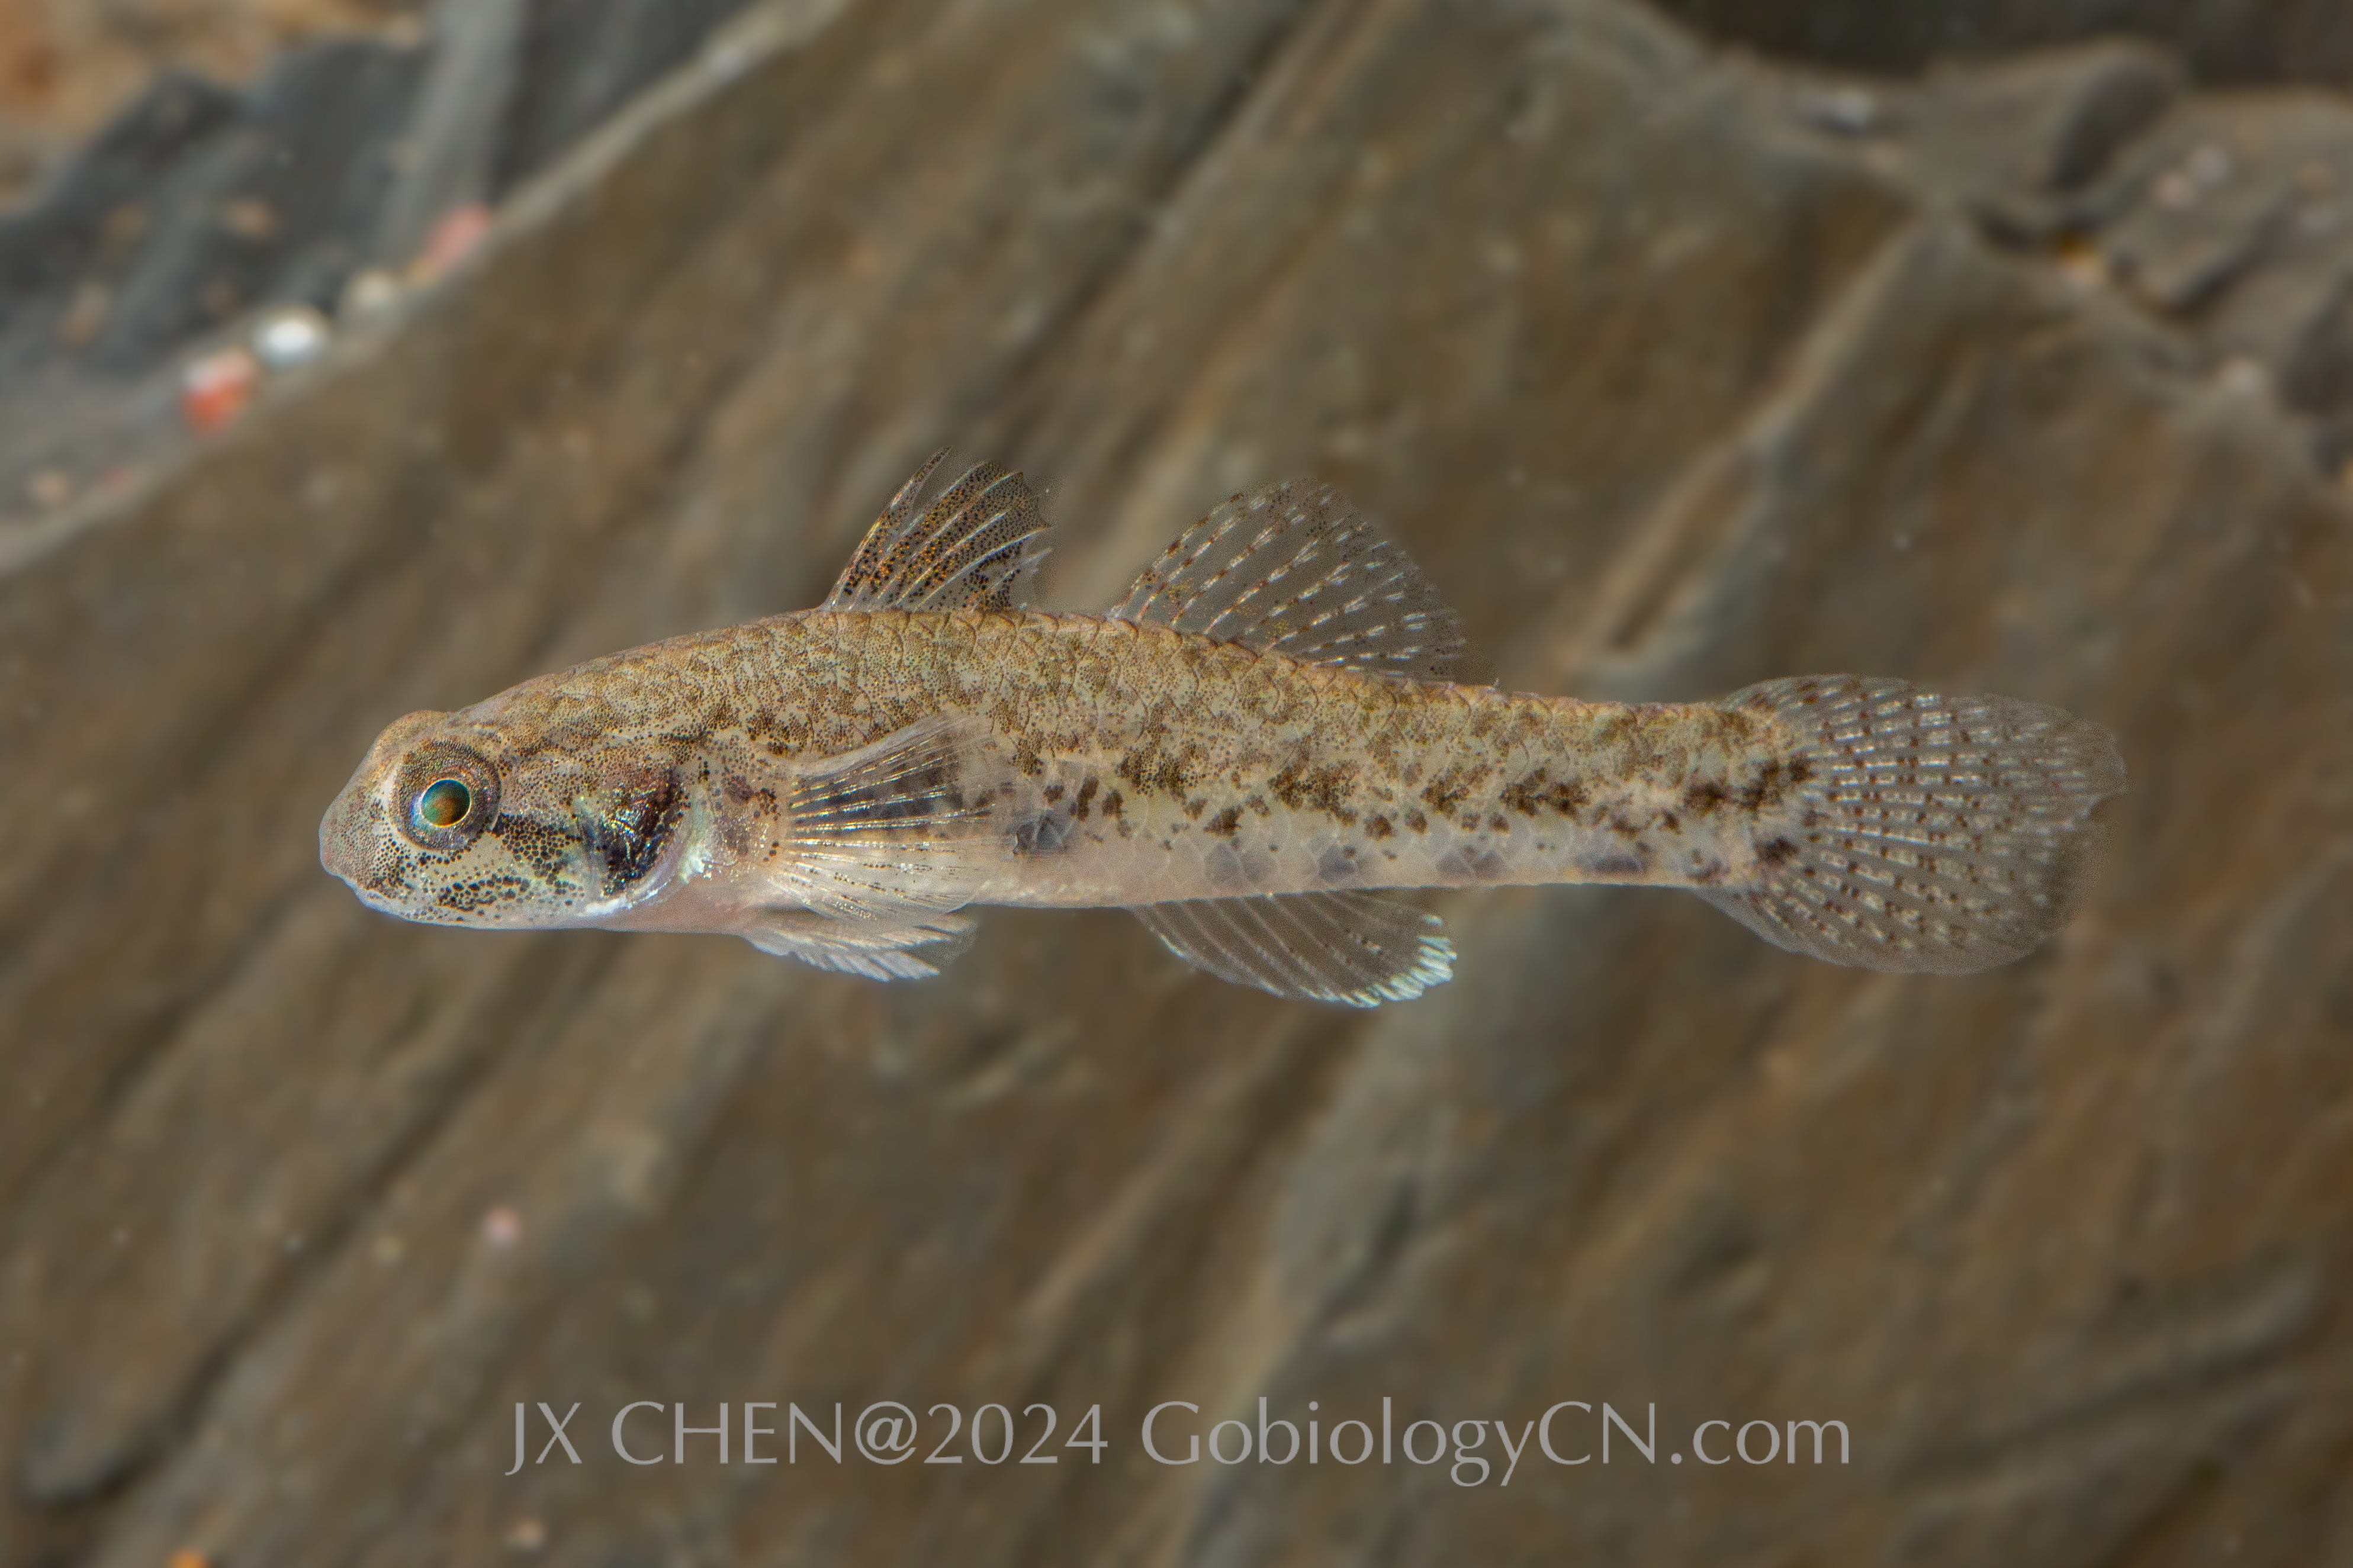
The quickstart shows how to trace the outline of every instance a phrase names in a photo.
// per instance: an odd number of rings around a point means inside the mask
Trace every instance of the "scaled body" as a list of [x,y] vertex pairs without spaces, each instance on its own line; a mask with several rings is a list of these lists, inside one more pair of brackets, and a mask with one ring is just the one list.
[[526,683],[457,714],[413,714],[388,728],[322,826],[322,859],[376,908],[443,923],[733,931],[768,950],[885,978],[929,973],[969,939],[965,905],[1131,906],[1188,962],[1277,993],[1370,1005],[1444,979],[1451,954],[1431,918],[1369,889],[1605,880],[1694,888],[1783,947],[1885,969],[1966,971],[2014,958],[2063,921],[2084,883],[2095,802],[2123,785],[2108,737],[2059,711],[1997,698],[1943,699],[1893,681],[1839,676],[1769,683],[1715,703],[1620,705],[1512,694],[1449,680],[1467,660],[1451,616],[1405,557],[1373,536],[1331,491],[1282,485],[1232,500],[1183,536],[1110,616],[1050,615],[1020,607],[1044,527],[1019,478],[984,465],[923,505],[928,466],[893,500],[824,607],[641,647]]

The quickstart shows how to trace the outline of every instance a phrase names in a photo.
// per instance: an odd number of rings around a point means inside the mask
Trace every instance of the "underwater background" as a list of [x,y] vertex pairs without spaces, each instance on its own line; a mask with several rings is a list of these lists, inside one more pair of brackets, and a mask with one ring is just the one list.
[[[241,82],[167,71],[84,143],[34,128],[0,236],[0,1564],[1883,1563],[2019,1565],[2353,1563],[2353,16],[2320,0],[2036,4],[976,0],[451,0],[439,13],[354,1],[254,48]],[[1017,466],[1052,491],[1047,605],[1102,607],[1187,523],[1232,490],[1297,474],[1335,481],[1423,564],[1513,689],[1626,699],[1705,699],[1775,676],[1855,670],[2060,705],[2116,731],[2132,776],[2088,907],[2044,950],[1968,979],[1846,971],[1772,950],[1693,897],[1585,887],[1429,895],[1461,952],[1451,984],[1369,1014],[1276,1000],[1191,972],[1120,914],[988,910],[977,946],[937,981],[891,986],[811,971],[719,937],[442,931],[372,915],[317,864],[318,817],[384,723],[638,642],[815,604],[895,485],[938,446]],[[1440,1456],[1161,1463],[1140,1440],[1155,1405],[1164,1455],[1218,1424],[1381,1422],[1440,1424]],[[885,1400],[929,1422],[912,1455],[743,1462],[751,1405],[768,1456]],[[1053,1467],[998,1463],[996,1404],[1029,1447],[1050,1405]],[[1836,1421],[1852,1452],[1795,1458],[1802,1423]],[[0,54],[39,15],[0,4]],[[1062,1446],[1092,1406],[1104,1447]]]

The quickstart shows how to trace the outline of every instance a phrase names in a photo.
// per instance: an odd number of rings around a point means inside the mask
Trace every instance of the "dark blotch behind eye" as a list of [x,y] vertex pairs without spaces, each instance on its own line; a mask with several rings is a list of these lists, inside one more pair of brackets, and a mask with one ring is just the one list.
[[653,765],[638,771],[626,781],[627,793],[603,803],[604,810],[584,809],[580,816],[588,844],[605,861],[605,889],[608,896],[617,896],[645,876],[657,864],[684,808],[685,795],[675,770]]

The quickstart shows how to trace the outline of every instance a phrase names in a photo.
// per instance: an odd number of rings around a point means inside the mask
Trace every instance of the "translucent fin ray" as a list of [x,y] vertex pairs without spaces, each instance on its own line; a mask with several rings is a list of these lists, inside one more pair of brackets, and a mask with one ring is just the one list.
[[1041,499],[1018,474],[988,461],[969,468],[926,505],[922,494],[948,453],[938,451],[904,483],[867,533],[820,608],[830,610],[944,610],[963,607],[999,611],[1024,608],[1030,603],[1035,574],[1048,551],[1043,542],[1048,531]]
[[1439,918],[1400,902],[1362,892],[1319,892],[1156,903],[1133,910],[1172,953],[1222,979],[1285,997],[1324,1001],[1362,1007],[1410,998],[1451,977],[1454,948],[1441,934]]
[[798,768],[788,785],[786,823],[772,880],[782,900],[838,919],[898,921],[913,911],[946,911],[968,902],[996,858],[999,838],[991,816],[992,798],[1009,775],[1009,767],[988,745],[983,726],[936,716],[910,724],[866,746]]
[[1235,642],[1314,663],[1427,680],[1481,681],[1487,674],[1465,644],[1458,617],[1406,552],[1379,536],[1333,488],[1290,480],[1229,498],[1192,526],[1139,575],[1111,616]]
[[883,981],[930,978],[971,945],[976,931],[970,918],[952,913],[930,913],[902,920],[845,919],[798,910],[758,910],[741,933],[762,952],[797,960],[816,967]]
[[1888,679],[1830,676],[1769,681],[1723,700],[1725,706],[1767,710],[1797,736],[1803,779],[1776,815],[1760,818],[1755,831],[1762,874],[1750,888],[1702,889],[1707,900],[1774,945],[1835,963],[1892,972],[1967,973],[2010,962],[2035,947],[2073,916],[2096,875],[2105,834],[2088,816],[2099,801],[2126,790],[2126,771],[2111,734],[2060,710],[1996,696],[1944,697]]

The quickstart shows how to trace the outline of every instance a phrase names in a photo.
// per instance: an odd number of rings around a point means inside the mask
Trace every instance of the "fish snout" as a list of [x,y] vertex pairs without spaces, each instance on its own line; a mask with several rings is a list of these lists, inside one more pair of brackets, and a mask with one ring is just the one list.
[[322,819],[319,835],[321,862],[324,869],[343,880],[371,903],[380,903],[389,880],[396,874],[404,858],[381,805],[385,779],[397,769],[409,745],[449,716],[441,711],[419,710],[396,719],[381,732]]
[[362,781],[356,779],[339,795],[322,817],[319,830],[320,858],[323,868],[364,894],[368,890],[371,867],[381,863],[381,816],[364,793]]

